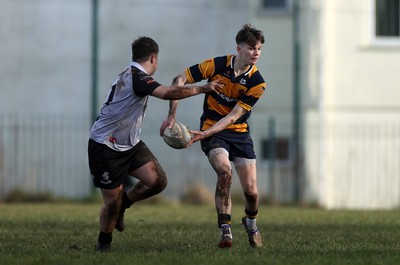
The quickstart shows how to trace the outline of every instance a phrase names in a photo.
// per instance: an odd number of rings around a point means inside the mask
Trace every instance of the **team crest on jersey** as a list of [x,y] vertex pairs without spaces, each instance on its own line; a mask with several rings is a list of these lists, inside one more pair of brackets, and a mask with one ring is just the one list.
[[229,71],[227,72],[222,72],[222,76],[223,76],[229,79],[231,78],[231,75]]
[[103,184],[110,184],[112,182],[109,178],[109,172],[105,171],[102,175],[102,180],[100,182]]
[[241,78],[242,79],[238,82],[241,83],[239,84],[246,85],[246,79],[245,78]]

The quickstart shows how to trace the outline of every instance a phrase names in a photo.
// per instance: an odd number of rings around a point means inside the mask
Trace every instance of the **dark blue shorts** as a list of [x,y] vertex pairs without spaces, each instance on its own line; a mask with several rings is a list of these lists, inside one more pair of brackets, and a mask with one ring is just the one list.
[[255,159],[256,155],[254,151],[254,147],[252,139],[249,133],[237,133],[225,131],[221,132],[201,140],[201,147],[204,153],[208,156],[209,151],[216,148],[223,148],[227,150],[229,154],[229,160],[233,162],[236,157],[248,158],[246,159]]

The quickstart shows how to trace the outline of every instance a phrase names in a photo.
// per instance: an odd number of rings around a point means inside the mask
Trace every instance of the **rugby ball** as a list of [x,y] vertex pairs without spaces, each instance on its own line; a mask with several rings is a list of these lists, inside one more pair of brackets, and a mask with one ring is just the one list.
[[169,127],[165,128],[163,135],[163,138],[166,144],[175,149],[182,149],[186,147],[188,145],[192,138],[192,136],[187,126],[179,122],[175,122],[173,126],[170,129]]

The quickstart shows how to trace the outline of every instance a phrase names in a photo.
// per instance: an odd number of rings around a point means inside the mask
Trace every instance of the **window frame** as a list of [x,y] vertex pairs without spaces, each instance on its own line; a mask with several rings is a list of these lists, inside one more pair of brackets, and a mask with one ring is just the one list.
[[400,47],[400,36],[377,36],[376,29],[376,2],[377,0],[370,0],[370,11],[371,9],[370,16],[370,43],[375,46],[392,47]]

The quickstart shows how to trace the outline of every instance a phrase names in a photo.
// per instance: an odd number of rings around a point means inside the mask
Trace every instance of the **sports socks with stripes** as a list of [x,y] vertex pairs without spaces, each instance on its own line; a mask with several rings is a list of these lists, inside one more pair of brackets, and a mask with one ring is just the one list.
[[231,215],[227,214],[218,214],[218,227],[222,227],[220,226],[224,224],[229,224],[230,226],[231,222]]
[[[256,217],[258,213],[258,210],[254,211],[250,211],[246,209],[245,208],[246,218],[246,226],[250,229],[255,229],[257,228],[256,221]],[[231,224],[231,215],[227,214],[218,214],[218,227],[221,227],[221,225],[226,224],[232,225]]]
[[246,218],[246,226],[250,229],[255,229],[257,228],[256,221],[256,217],[258,213],[258,210],[254,211],[250,211],[246,209],[245,208]]

